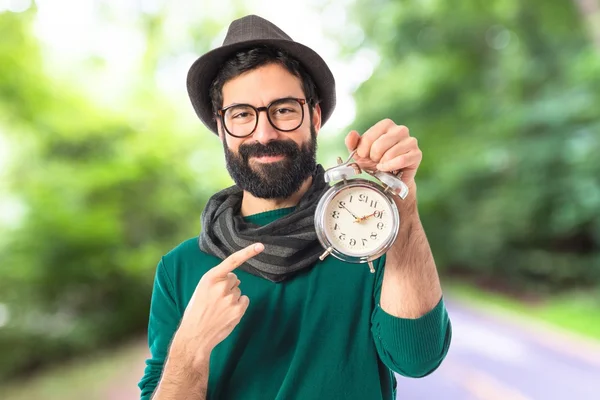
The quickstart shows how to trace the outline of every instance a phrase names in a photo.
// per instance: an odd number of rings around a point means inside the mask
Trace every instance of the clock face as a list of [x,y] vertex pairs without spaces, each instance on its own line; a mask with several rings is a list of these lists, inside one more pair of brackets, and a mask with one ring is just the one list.
[[324,212],[324,228],[325,234],[334,248],[347,255],[355,257],[367,256],[375,253],[384,245],[389,242],[391,236],[396,234],[395,220],[391,202],[385,195],[374,189],[363,186],[350,186],[339,191],[326,206]]

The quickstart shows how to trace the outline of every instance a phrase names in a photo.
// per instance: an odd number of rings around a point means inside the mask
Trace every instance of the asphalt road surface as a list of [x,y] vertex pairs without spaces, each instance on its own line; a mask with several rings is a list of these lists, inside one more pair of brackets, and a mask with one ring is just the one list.
[[406,400],[600,400],[600,344],[520,319],[501,314],[493,314],[449,301],[448,306],[453,326],[453,341],[447,357],[442,365],[431,375],[420,379],[398,378],[398,399]]

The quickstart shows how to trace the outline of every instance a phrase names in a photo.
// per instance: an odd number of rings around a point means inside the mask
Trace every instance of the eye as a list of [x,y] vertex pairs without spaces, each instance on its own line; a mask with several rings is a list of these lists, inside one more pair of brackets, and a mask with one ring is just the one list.
[[238,105],[230,108],[226,111],[225,115],[225,119],[230,121],[243,122],[251,121],[255,116],[255,111],[251,107],[244,105]]
[[275,110],[275,114],[286,115],[284,114],[294,113],[295,111],[295,110],[290,108],[280,107]]
[[251,115],[249,112],[245,111],[241,111],[232,115],[232,118],[234,119],[245,118],[243,119],[250,117]]

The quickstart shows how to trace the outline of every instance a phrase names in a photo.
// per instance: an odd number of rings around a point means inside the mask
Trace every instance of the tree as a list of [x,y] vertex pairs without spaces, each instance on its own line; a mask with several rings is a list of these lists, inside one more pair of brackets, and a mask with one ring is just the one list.
[[[98,104],[75,83],[46,74],[40,48],[30,29],[35,10],[22,14],[0,13],[0,123],[13,152],[9,178],[10,193],[20,201],[26,211],[20,225],[13,229],[3,228],[3,242],[0,248],[0,303],[11,312],[7,325],[0,327],[0,380],[66,357],[117,343],[145,330],[154,270],[161,255],[181,241],[198,233],[200,212],[208,196],[224,183],[225,171],[197,176],[192,168],[195,147],[220,156],[220,143],[207,133],[201,136],[184,125],[175,108],[154,85],[154,71],[166,45],[160,42],[161,15],[146,17],[147,49],[138,79],[126,97],[123,110],[119,111]],[[202,138],[212,139],[202,149]]]
[[365,47],[375,49],[381,58],[372,76],[356,91],[357,117],[353,126],[363,130],[381,118],[388,117],[409,127],[423,149],[424,161],[418,176],[420,207],[427,232],[439,264],[449,273],[466,273],[495,284],[544,290],[596,285],[600,283],[600,188],[597,178],[600,168],[597,158],[600,145],[600,58],[573,2],[559,2],[503,0],[490,3],[469,0],[458,3],[438,1],[422,2],[378,0],[374,2],[358,0],[351,10],[351,19],[363,29],[364,40],[347,46],[347,55]]

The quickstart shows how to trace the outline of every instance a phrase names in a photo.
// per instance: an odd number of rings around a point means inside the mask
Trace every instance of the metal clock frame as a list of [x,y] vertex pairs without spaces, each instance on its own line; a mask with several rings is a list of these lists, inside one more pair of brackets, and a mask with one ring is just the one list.
[[[315,221],[316,232],[319,240],[326,249],[324,253],[320,256],[321,261],[330,254],[339,259],[346,262],[357,263],[369,263],[371,272],[375,272],[371,262],[378,258],[387,252],[396,239],[399,231],[400,223],[400,216],[396,205],[393,200],[380,185],[365,179],[358,178],[356,179],[340,181],[334,185],[323,195],[318,204],[315,212],[315,216],[319,216]],[[388,237],[374,252],[364,256],[351,256],[343,253],[336,249],[326,232],[325,225],[325,211],[330,202],[334,199],[336,195],[342,191],[353,187],[361,187],[375,190],[381,194],[388,204],[392,211],[393,234]]]

